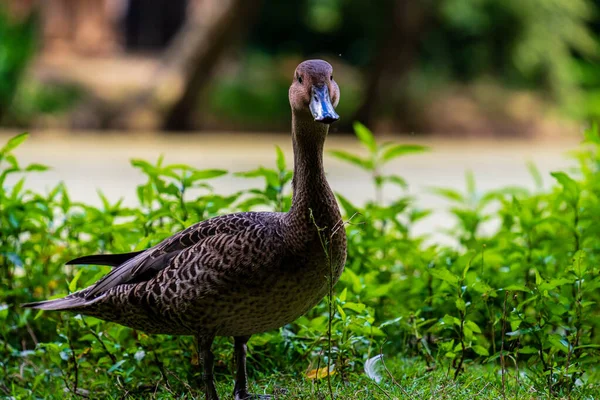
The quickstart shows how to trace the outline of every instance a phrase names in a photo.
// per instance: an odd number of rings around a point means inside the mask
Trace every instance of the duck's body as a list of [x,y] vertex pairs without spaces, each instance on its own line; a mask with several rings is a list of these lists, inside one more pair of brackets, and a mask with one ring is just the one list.
[[192,335],[198,338],[203,359],[207,399],[218,399],[212,380],[212,355],[210,347],[214,336],[234,336],[238,371],[234,395],[238,399],[250,398],[246,390],[245,357],[246,343],[250,335],[280,327],[298,318],[319,302],[341,275],[346,257],[346,239],[339,210],[334,195],[325,178],[322,161],[323,147],[329,124],[338,118],[333,109],[339,99],[339,90],[331,75],[331,66],[324,61],[312,60],[298,65],[290,92],[293,122],[294,171],[292,208],[287,213],[253,212],[231,214],[210,219],[191,226],[145,251],[122,255],[90,256],[69,262],[111,265],[116,267],[92,286],[61,299],[32,303],[25,306],[49,310],[68,310],[115,322],[150,333]]
[[[142,282],[118,284],[90,301],[85,299],[92,287],[64,299],[73,303],[68,309],[151,333],[162,334],[231,336],[245,336],[277,328],[293,321],[313,307],[324,297],[328,289],[328,276],[333,272],[334,284],[340,276],[345,259],[345,247],[334,246],[337,250],[331,261],[332,272],[314,225],[310,230],[315,233],[313,238],[302,238],[302,228],[295,225],[287,213],[274,213],[259,212],[233,214],[210,219],[194,225],[133,258],[130,262],[132,267],[168,255],[168,264],[151,278]],[[345,244],[344,229],[340,229],[333,242]],[[49,302],[49,309],[63,306]],[[288,232],[295,232],[291,238]]]

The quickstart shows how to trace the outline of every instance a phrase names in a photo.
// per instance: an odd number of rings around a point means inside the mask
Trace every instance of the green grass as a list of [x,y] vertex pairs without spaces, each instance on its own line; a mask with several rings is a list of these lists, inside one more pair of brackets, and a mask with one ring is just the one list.
[[[378,368],[382,380],[378,383],[363,374],[352,374],[343,380],[333,374],[332,383],[334,397],[340,399],[373,400],[398,399],[451,399],[455,400],[488,399],[542,399],[554,396],[575,399],[591,399],[600,397],[600,386],[574,389],[571,393],[559,392],[540,391],[529,379],[526,369],[518,374],[512,369],[505,371],[505,382],[503,387],[501,369],[478,365],[470,367],[468,374],[461,374],[457,380],[452,379],[452,374],[441,368],[430,369],[422,361],[415,359],[394,358],[385,362],[385,367]],[[308,379],[305,374],[292,373],[283,371],[271,375],[253,374],[251,367],[250,392],[257,394],[269,394],[280,400],[315,399],[326,399],[330,397],[326,377],[316,380]],[[191,385],[167,369],[163,375],[153,383],[129,392],[130,396],[156,399],[203,398],[202,388],[195,385]],[[221,398],[230,398],[233,391],[233,370],[216,374],[217,389]]]
[[[462,374],[456,381],[448,371],[441,368],[429,370],[423,362],[418,360],[397,358],[385,362],[390,374],[382,372],[382,381],[378,384],[364,375],[349,377],[349,382],[345,383],[334,379],[334,396],[341,399],[452,399],[456,400],[487,399],[502,399],[504,393],[508,399],[541,398],[549,397],[549,391],[540,391],[526,378],[526,373],[519,377],[518,383],[513,370],[508,371],[503,391],[501,370],[479,365],[469,367],[467,374]],[[324,379],[317,384],[297,376],[287,376],[283,381],[279,375],[267,379],[257,381],[254,386],[256,390],[266,383],[269,388],[264,393],[275,393],[268,390],[274,387],[286,387],[289,391],[289,395],[280,397],[284,399],[302,399],[329,398],[329,393]],[[597,398],[600,394],[600,386],[571,391],[570,398]],[[567,393],[552,393],[558,397],[567,397]],[[223,395],[230,393],[229,386],[222,391]]]

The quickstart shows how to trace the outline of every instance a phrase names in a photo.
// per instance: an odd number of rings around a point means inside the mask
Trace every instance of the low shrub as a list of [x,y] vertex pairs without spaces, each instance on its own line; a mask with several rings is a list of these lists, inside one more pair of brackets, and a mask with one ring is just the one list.
[[[412,235],[413,224],[430,215],[406,195],[386,204],[381,200],[388,184],[407,188],[402,177],[382,174],[382,165],[394,158],[428,150],[420,146],[376,142],[368,128],[356,124],[357,137],[369,152],[366,157],[335,150],[330,154],[368,172],[373,178],[375,200],[360,206],[339,195],[339,201],[348,222],[348,262],[333,297],[325,300],[303,317],[277,331],[254,336],[250,343],[254,378],[277,375],[319,380],[327,375],[327,364],[336,383],[358,381],[366,364],[381,361],[380,352],[424,364],[421,374],[443,371],[452,380],[483,366],[491,368],[489,378],[503,396],[508,381],[535,389],[539,394],[565,396],[599,388],[600,317],[597,305],[600,295],[600,136],[596,125],[586,131],[584,142],[575,157],[579,165],[575,172],[552,172],[555,183],[548,191],[513,187],[486,193],[479,193],[469,177],[466,194],[447,187],[432,190],[449,200],[456,224],[451,233],[458,243],[454,246],[432,245],[430,239]],[[17,398],[61,397],[63,391],[87,397],[153,396],[179,398],[190,390],[188,379],[198,372],[192,337],[152,336],[94,318],[66,313],[45,313],[19,308],[19,303],[61,296],[89,285],[109,270],[101,266],[64,267],[65,261],[87,253],[125,252],[147,248],[173,233],[197,221],[225,213],[255,209],[284,210],[289,207],[291,172],[280,148],[275,169],[263,168],[238,174],[242,178],[264,178],[264,186],[226,196],[215,193],[209,181],[229,172],[221,170],[199,170],[187,165],[132,160],[132,166],[141,170],[148,180],[136,188],[139,206],[133,209],[101,196],[102,207],[72,201],[63,183],[44,194],[24,187],[27,174],[41,173],[48,168],[38,164],[21,166],[12,151],[28,137],[24,134],[11,139],[0,151],[0,393]],[[228,338],[219,338],[215,346],[217,373],[231,375],[233,346]],[[392,376],[374,377],[368,374],[383,392],[395,384]],[[490,220],[498,221],[498,228],[486,235],[480,225]],[[533,180],[540,182],[540,174],[531,166]]]

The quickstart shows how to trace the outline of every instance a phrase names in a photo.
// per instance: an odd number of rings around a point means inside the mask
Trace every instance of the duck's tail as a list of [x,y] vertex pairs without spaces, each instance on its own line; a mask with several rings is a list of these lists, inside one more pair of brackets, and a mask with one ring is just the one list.
[[95,303],[104,296],[100,296],[91,299],[87,298],[81,292],[77,292],[63,298],[21,304],[21,307],[38,309],[43,310],[75,310]]
[[[21,304],[21,307],[38,309],[43,310],[71,310],[76,309],[93,304],[103,296],[98,296],[90,298],[86,296],[93,287],[94,286],[58,299]],[[81,257],[70,261],[65,264],[69,265],[87,264],[94,265],[106,265],[116,267],[143,252],[144,251],[136,251],[136,252],[117,254],[98,254]]]
[[78,258],[71,260],[66,263],[68,265],[80,265],[84,264],[95,265],[105,265],[115,267],[119,266],[138,255],[139,254],[145,251],[136,251],[136,252],[116,254],[100,254],[90,255]]
[[80,307],[85,305],[85,299],[79,298],[72,298],[66,297],[64,298],[35,302],[21,304],[21,307],[27,308],[31,308],[43,310],[67,310]]

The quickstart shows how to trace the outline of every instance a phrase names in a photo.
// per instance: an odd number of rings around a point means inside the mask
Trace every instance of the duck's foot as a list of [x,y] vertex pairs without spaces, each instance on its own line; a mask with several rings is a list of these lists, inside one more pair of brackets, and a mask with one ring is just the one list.
[[215,388],[213,376],[213,370],[214,358],[211,348],[213,337],[207,337],[198,335],[198,340],[199,358],[201,358],[203,362],[203,366],[202,381],[204,385],[206,400],[219,400],[217,392]]

